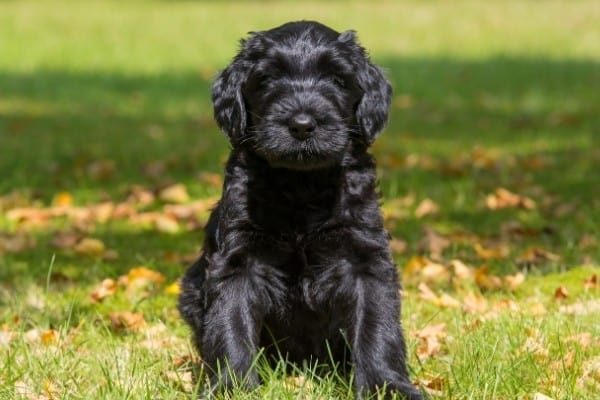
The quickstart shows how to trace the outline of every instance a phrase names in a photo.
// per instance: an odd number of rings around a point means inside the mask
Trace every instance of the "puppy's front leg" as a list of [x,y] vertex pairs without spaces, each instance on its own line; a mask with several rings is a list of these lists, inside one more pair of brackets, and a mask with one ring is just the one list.
[[406,366],[406,352],[404,338],[398,320],[400,312],[400,304],[395,269],[392,263],[385,262],[381,267],[371,270],[376,273],[364,273],[357,276],[355,283],[355,300],[353,314],[353,320],[348,331],[352,350],[355,373],[355,381],[358,399],[384,387],[386,391],[386,398],[391,398],[393,393],[401,393],[406,399],[415,400],[423,400],[423,395],[411,384]]
[[252,365],[256,356],[264,314],[251,277],[247,269],[236,266],[221,266],[210,265],[206,285],[206,306],[201,337],[197,338],[203,361],[208,366],[211,385],[211,391],[220,388],[226,389],[236,384],[251,388],[259,384],[258,376]]

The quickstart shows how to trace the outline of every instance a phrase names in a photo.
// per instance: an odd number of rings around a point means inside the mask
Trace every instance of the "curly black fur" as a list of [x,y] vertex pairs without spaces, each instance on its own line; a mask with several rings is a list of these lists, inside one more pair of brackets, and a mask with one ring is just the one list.
[[237,378],[252,387],[260,383],[252,363],[260,349],[271,359],[283,357],[292,362],[307,360],[330,361],[353,368],[358,398],[384,386],[388,394],[399,392],[409,399],[423,398],[410,382],[406,364],[405,344],[398,320],[400,309],[397,272],[388,248],[389,234],[384,230],[376,189],[375,162],[366,150],[386,123],[392,89],[379,68],[372,64],[352,31],[339,33],[317,22],[292,22],[268,31],[254,33],[243,42],[239,53],[213,84],[213,98],[216,121],[232,142],[232,151],[226,166],[223,194],[207,225],[203,254],[183,278],[179,309],[192,330],[214,388],[229,386]]

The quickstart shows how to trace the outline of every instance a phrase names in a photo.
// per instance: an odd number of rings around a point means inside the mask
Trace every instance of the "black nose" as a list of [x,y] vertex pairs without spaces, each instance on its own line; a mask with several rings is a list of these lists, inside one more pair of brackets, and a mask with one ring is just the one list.
[[292,136],[298,139],[306,139],[312,136],[314,132],[316,127],[316,123],[315,119],[311,116],[305,113],[301,113],[296,115],[289,120],[289,130]]

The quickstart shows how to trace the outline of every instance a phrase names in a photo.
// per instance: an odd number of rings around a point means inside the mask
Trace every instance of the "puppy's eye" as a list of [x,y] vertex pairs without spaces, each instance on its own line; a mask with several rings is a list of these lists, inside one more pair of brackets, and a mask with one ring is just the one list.
[[336,75],[332,77],[332,80],[335,85],[341,88],[345,88],[347,87],[347,83],[345,79],[343,77]]

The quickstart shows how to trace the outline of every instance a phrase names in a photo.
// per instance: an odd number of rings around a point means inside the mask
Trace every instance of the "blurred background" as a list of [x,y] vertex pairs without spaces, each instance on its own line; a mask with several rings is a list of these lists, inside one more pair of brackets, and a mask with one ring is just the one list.
[[[600,329],[597,323],[600,207],[600,1],[511,0],[483,1],[151,1],[0,0],[0,349],[8,360],[0,369],[0,398],[181,398],[194,390],[192,374],[197,364],[186,329],[176,311],[177,279],[198,255],[205,221],[222,188],[222,169],[230,147],[213,122],[210,89],[212,78],[230,62],[246,32],[268,29],[291,20],[316,19],[339,31],[354,29],[376,63],[384,67],[395,89],[389,125],[371,149],[377,159],[385,223],[392,235],[392,251],[405,281],[404,320],[408,341],[411,372],[418,384],[440,398],[550,398],[533,394],[542,390],[559,398],[592,398],[600,386]],[[308,398],[351,398],[351,390],[320,383],[308,387]],[[265,398],[295,398],[280,381],[278,395],[266,384]]]

